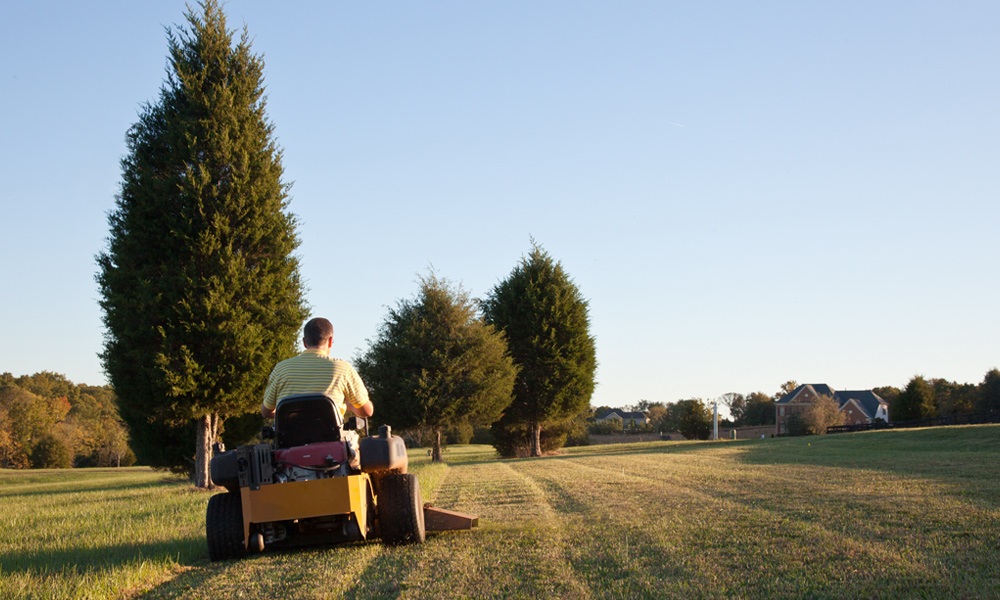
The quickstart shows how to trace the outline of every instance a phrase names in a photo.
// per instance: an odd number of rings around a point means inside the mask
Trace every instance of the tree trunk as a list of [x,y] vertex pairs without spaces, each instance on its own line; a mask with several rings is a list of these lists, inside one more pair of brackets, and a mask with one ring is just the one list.
[[542,452],[540,438],[542,427],[541,423],[532,423],[530,433],[530,441],[529,456],[534,457],[538,457],[542,456]]
[[206,489],[212,487],[209,465],[212,455],[212,447],[215,441],[218,424],[218,414],[205,415],[198,419],[196,431],[196,448],[194,482],[196,487]]
[[432,458],[432,462],[443,462],[441,444],[442,428],[438,426],[435,430],[435,440],[433,450]]

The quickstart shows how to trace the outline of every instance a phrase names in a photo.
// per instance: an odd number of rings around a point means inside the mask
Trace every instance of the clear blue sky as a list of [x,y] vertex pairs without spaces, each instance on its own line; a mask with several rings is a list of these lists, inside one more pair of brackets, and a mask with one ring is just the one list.
[[[994,2],[657,2],[275,2],[230,0],[226,6],[230,28],[247,27],[265,61],[270,117],[275,126],[303,242],[300,253],[314,313],[334,320],[336,355],[352,359],[375,334],[389,306],[416,293],[416,278],[431,267],[479,298],[510,272],[535,239],[566,268],[589,300],[599,362],[595,407],[775,390],[788,379],[846,389],[905,384],[914,374],[975,383],[1000,362],[1000,235],[1000,3]],[[0,370],[20,375],[49,369],[80,383],[105,383],[99,359],[103,334],[93,258],[104,247],[128,130],[145,102],[155,101],[167,67],[165,27],[183,22],[183,1],[39,2],[9,4],[0,25],[2,232],[0,239]]]

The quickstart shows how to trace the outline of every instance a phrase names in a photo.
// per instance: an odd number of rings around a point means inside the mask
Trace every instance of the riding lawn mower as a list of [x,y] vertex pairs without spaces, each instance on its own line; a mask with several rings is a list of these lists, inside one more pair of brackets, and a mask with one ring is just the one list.
[[404,441],[386,426],[379,427],[378,435],[367,437],[367,419],[352,417],[345,422],[331,397],[318,393],[282,398],[276,408],[274,426],[263,428],[262,437],[270,441],[216,453],[209,466],[214,483],[228,490],[211,497],[207,506],[206,531],[210,560],[215,561],[242,557],[249,553],[274,548],[380,539],[387,544],[423,543],[426,532],[467,529],[478,526],[477,517],[424,505],[416,475],[407,473],[408,461]]

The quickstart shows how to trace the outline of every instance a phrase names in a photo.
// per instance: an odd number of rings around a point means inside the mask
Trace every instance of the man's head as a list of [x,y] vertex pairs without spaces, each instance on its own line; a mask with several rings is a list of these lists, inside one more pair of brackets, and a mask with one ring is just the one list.
[[304,325],[304,345],[308,348],[317,348],[326,345],[327,341],[333,337],[334,332],[332,324],[330,321],[324,318],[313,318]]

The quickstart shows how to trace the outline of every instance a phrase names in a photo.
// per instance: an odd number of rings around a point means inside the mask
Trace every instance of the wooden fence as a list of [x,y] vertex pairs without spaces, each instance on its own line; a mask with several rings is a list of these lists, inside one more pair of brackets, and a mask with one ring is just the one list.
[[827,429],[827,433],[837,433],[873,430],[960,425],[995,423],[1000,423],[1000,409],[978,413],[954,415],[950,416],[916,420],[889,422],[890,423],[880,422],[852,425],[833,426]]

